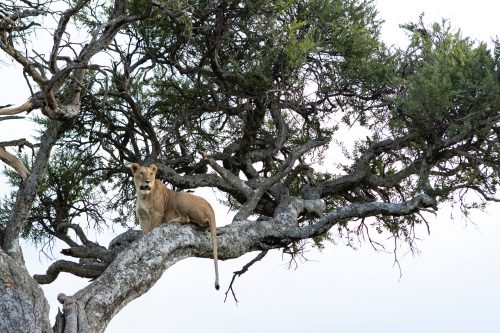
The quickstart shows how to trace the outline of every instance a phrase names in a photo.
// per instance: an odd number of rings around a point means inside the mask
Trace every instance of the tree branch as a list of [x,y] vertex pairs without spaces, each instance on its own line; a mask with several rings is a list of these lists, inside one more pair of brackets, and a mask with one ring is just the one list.
[[5,252],[20,259],[22,258],[21,250],[19,246],[19,235],[20,231],[26,222],[31,208],[37,194],[41,182],[44,176],[52,148],[56,143],[60,136],[66,129],[67,124],[57,121],[51,121],[41,138],[40,143],[40,147],[36,155],[36,159],[30,174],[22,184],[17,194],[17,198],[8,220],[1,246]]
[[214,159],[209,156],[202,150],[197,150],[200,154],[209,164],[221,177],[223,179],[230,185],[239,190],[244,194],[247,199],[251,199],[254,195],[254,190],[238,177],[234,175],[228,170],[220,166]]
[[61,272],[65,272],[70,273],[79,277],[88,278],[96,278],[100,276],[108,265],[105,263],[93,262],[95,263],[79,263],[63,260],[58,260],[49,266],[46,274],[42,275],[34,275],[33,278],[40,284],[48,284],[53,282],[58,276]]
[[233,287],[234,282],[236,277],[238,277],[247,272],[250,267],[257,262],[263,259],[268,252],[268,250],[264,250],[259,253],[256,257],[249,262],[243,266],[241,270],[233,272],[233,276],[231,280],[230,284],[225,294],[225,297],[224,302],[226,302],[229,291],[231,291],[233,297],[236,303],[238,303]]
[[[161,276],[165,270],[178,261],[188,257],[212,258],[212,248],[209,233],[191,225],[172,224],[162,225],[133,243],[115,259],[93,283],[73,295],[75,301],[84,306],[89,331],[102,332],[115,313],[133,299],[148,291]],[[381,202],[349,205],[335,209],[310,225],[301,228],[295,221],[287,220],[278,221],[274,219],[252,221],[248,220],[236,221],[229,225],[218,229],[219,258],[224,260],[238,257],[250,251],[264,251],[283,247],[293,242],[323,234],[340,221],[351,218],[375,216],[380,214],[397,216],[412,214],[422,208],[434,205],[434,200],[426,194],[421,194],[408,201],[397,203],[385,203]],[[309,205],[291,200],[290,205],[301,205],[295,209],[299,212]]]
[[19,158],[12,154],[8,152],[2,147],[0,147],[0,160],[1,160],[5,163],[13,168],[21,177],[24,182],[30,174],[30,173],[23,163]]
[[23,104],[19,106],[15,107],[7,106],[0,108],[0,115],[13,115],[32,110],[34,104],[30,101],[28,101]]

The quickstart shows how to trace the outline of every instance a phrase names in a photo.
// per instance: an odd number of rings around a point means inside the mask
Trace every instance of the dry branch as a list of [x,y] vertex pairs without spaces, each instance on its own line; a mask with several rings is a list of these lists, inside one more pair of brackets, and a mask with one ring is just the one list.
[[263,250],[265,251],[260,252],[256,257],[249,262],[243,266],[241,270],[233,272],[233,276],[229,286],[225,294],[225,297],[224,302],[226,302],[229,291],[231,291],[233,297],[236,303],[238,303],[238,300],[234,291],[233,286],[235,279],[243,274],[247,272],[250,267],[257,262],[263,259],[268,252],[268,250]]
[[8,106],[0,108],[0,115],[13,115],[28,111],[30,111],[33,107],[33,103],[30,101],[28,101],[23,104],[19,106],[16,107]]
[[84,263],[82,264],[74,262],[64,260],[60,260],[53,263],[48,269],[46,275],[34,275],[33,278],[40,284],[48,284],[54,281],[58,277],[59,273],[64,272],[70,273],[80,277],[89,278],[96,278],[101,275],[108,264],[95,262],[94,264]]
[[5,163],[11,167],[20,175],[23,180],[24,181],[30,174],[30,173],[23,163],[19,158],[12,154],[8,152],[2,147],[0,147],[0,160],[1,160]]

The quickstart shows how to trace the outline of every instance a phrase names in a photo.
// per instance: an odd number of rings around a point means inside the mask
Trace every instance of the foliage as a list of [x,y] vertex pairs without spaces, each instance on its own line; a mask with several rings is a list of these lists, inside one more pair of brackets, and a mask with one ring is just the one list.
[[[401,50],[387,48],[379,39],[380,21],[372,1],[351,0],[209,1],[204,0],[151,2],[143,0],[131,0],[126,3],[126,15],[147,15],[126,25],[107,48],[108,58],[88,68],[82,85],[81,110],[57,143],[23,233],[26,238],[63,237],[57,229],[61,223],[85,223],[93,227],[113,222],[134,227],[133,192],[127,166],[133,162],[159,165],[159,178],[179,190],[207,186],[220,189],[226,197],[224,203],[236,211],[244,211],[263,219],[273,218],[289,197],[324,200],[326,214],[357,204],[409,202],[424,192],[439,203],[450,201],[459,204],[464,212],[494,199],[499,176],[498,114],[500,99],[499,42],[494,50],[463,36],[446,22],[426,26],[423,21],[404,25],[410,40],[408,48]],[[338,233],[348,239],[356,235],[389,234],[412,245],[415,224],[426,222],[420,213],[431,207],[420,207],[409,214],[384,214],[362,215],[337,221]],[[72,20],[90,35],[116,10],[110,2],[91,1]],[[352,149],[344,148],[346,163],[328,153],[337,142],[346,143],[351,139],[338,135],[346,127],[368,131],[369,135],[353,141]],[[203,149],[238,182],[233,182],[213,171],[215,167],[196,153]],[[296,222],[302,226],[315,225],[319,216],[303,211]],[[57,92],[58,101],[66,100],[75,87],[62,85]],[[311,238],[318,247],[332,238],[332,230]],[[240,181],[257,193],[254,204]],[[6,200],[2,212],[2,220],[14,201]],[[480,195],[472,201],[470,191]]]
[[[281,249],[296,265],[309,245],[322,249],[326,242],[340,240],[353,248],[365,239],[377,249],[384,249],[389,237],[397,249],[401,242],[413,250],[418,224],[432,225],[425,218],[447,202],[459,207],[465,214],[494,200],[499,180],[500,90],[500,40],[494,41],[494,49],[461,35],[446,22],[428,26],[421,21],[404,25],[411,44],[405,49],[388,48],[378,39],[381,23],[372,0],[113,0],[25,0],[0,2],[0,55],[20,65],[31,93],[27,102],[18,107],[0,103],[1,120],[17,119],[16,114],[33,112],[40,128],[35,144],[23,139],[0,143],[2,160],[20,173],[6,172],[13,191],[0,202],[0,260],[1,294],[0,331],[49,332],[103,331],[113,316],[129,302],[148,291],[170,265],[189,256],[206,257],[214,255],[205,231],[186,225],[167,224],[145,235],[137,230],[127,230],[105,247],[88,238],[89,230],[116,226],[135,227],[134,193],[129,170],[130,163],[157,164],[159,179],[178,191],[206,187],[222,192],[226,206],[234,212],[233,222],[219,229],[219,259],[231,259],[255,250],[262,252],[234,276],[240,275],[272,249]],[[20,237],[45,245],[59,239],[68,246],[61,253],[77,261],[56,260],[44,274],[31,277],[23,259]],[[58,294],[64,310],[58,314],[54,328],[50,327],[48,304],[39,285],[53,282],[61,271],[92,279],[88,286],[71,296]],[[31,147],[20,158],[2,147]]]

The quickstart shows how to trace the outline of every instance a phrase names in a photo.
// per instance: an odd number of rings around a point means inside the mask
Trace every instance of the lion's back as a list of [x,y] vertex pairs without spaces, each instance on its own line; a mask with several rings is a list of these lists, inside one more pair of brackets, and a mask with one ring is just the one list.
[[201,197],[190,193],[184,192],[176,192],[176,209],[179,213],[184,214],[189,216],[190,220],[198,222],[208,222],[208,220],[214,219],[214,213],[213,209],[208,201]]

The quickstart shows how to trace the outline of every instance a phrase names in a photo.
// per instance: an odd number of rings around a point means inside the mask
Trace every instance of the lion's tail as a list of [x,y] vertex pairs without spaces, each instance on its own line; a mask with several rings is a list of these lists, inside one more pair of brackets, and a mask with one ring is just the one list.
[[211,220],[209,224],[211,234],[213,250],[214,265],[215,271],[215,289],[218,290],[220,289],[219,282],[218,261],[218,243],[216,231],[215,215],[212,212]]

